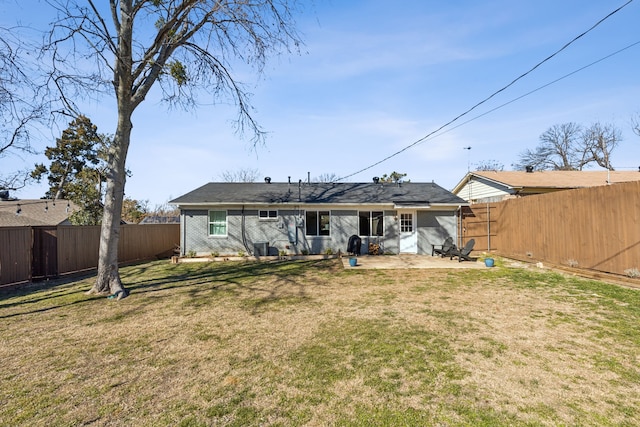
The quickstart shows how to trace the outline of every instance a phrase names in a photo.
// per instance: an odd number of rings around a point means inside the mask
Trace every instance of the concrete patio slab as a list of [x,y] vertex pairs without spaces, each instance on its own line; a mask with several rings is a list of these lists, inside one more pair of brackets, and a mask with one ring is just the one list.
[[477,262],[465,261],[459,262],[457,258],[451,260],[447,258],[436,257],[428,255],[418,255],[403,254],[399,255],[364,255],[356,257],[357,262],[355,267],[351,267],[349,261],[350,256],[343,256],[342,261],[345,268],[362,269],[406,269],[410,268],[417,269],[474,269],[487,268],[482,260],[475,261]]

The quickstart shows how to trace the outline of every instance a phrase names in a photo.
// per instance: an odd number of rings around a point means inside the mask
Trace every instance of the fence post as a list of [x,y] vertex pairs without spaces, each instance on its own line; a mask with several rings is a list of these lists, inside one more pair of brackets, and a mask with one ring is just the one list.
[[488,248],[487,246],[487,251],[490,252],[490,236],[491,232],[490,221],[490,207],[488,201],[486,205],[487,207],[487,242]]

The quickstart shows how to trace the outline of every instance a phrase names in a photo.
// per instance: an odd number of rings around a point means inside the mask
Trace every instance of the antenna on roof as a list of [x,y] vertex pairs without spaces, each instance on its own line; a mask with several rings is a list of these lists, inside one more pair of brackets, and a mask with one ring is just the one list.
[[468,150],[468,172],[470,172],[470,151],[472,147],[470,146],[466,146],[468,147],[463,147],[463,149]]

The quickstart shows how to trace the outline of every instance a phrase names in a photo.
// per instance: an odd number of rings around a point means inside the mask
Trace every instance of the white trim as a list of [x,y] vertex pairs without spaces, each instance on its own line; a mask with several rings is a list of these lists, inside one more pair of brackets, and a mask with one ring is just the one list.
[[[224,238],[228,237],[229,228],[229,224],[228,220],[229,216],[228,214],[228,210],[218,209],[209,209],[207,212],[207,233],[208,237],[217,238]],[[225,234],[211,234],[211,225],[213,224],[211,221],[211,212],[225,212]]]

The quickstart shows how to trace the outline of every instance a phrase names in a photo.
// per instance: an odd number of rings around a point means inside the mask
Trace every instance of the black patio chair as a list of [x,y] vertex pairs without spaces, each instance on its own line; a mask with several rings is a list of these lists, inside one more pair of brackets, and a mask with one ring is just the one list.
[[439,255],[442,257],[450,256],[452,250],[457,248],[453,241],[453,237],[447,237],[442,245],[432,245],[432,256]]
[[357,235],[351,235],[348,241],[347,250],[348,254],[349,253],[357,256],[361,254],[361,238]]
[[477,257],[471,257],[470,254],[472,251],[475,244],[475,239],[470,239],[461,250],[456,249],[451,251],[450,255],[450,259],[453,259],[454,257],[458,257],[458,261],[461,262],[464,260],[469,261],[473,261],[473,262],[477,261]]

